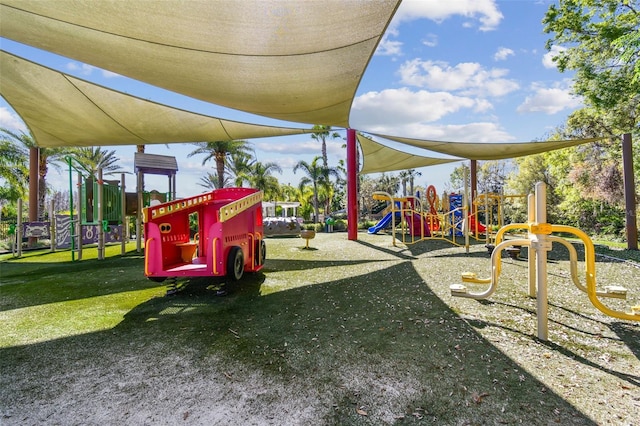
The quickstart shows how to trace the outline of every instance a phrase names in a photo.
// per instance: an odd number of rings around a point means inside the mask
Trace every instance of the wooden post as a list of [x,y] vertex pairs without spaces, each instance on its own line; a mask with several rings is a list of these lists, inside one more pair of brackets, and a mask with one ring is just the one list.
[[630,133],[623,134],[622,141],[623,175],[624,180],[626,232],[627,244],[627,249],[632,250],[638,250],[638,235],[636,213],[636,200],[634,176],[632,145],[632,138]]

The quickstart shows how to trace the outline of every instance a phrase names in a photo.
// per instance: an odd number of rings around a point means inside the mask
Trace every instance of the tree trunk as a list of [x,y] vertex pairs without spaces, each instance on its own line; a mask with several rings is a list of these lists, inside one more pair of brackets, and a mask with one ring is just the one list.
[[220,189],[224,187],[224,179],[225,159],[226,153],[215,152],[215,156],[216,166],[218,177],[218,189]]

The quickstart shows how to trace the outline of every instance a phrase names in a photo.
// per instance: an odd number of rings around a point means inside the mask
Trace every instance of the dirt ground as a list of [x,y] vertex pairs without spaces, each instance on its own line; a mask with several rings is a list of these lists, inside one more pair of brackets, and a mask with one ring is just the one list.
[[[156,298],[111,329],[0,350],[15,360],[11,365],[0,364],[0,424],[5,425],[305,425],[328,424],[555,424],[640,426],[640,326],[636,323],[615,320],[575,301],[576,294],[558,291],[559,284],[549,291],[549,342],[536,339],[535,300],[522,295],[524,291],[502,290],[485,302],[451,297],[449,286],[464,268],[487,273],[488,259],[477,246],[469,257],[462,249],[441,244],[427,249],[394,247],[388,238],[363,235],[358,247],[340,237],[319,235],[312,243],[318,251],[300,252],[300,240],[276,240],[271,243],[263,281],[255,285],[262,297],[237,292],[220,299],[198,293]],[[604,263],[599,270],[615,277],[614,284],[640,282],[640,267]],[[567,281],[566,264],[561,255],[551,260],[550,273],[556,280]],[[244,314],[242,300],[252,297],[264,304],[264,317]],[[523,274],[523,262],[505,260],[504,279]],[[297,275],[286,275],[293,255],[316,265],[312,275],[307,262],[298,268]],[[269,329],[268,318],[288,316],[281,330]],[[204,327],[198,318],[213,304],[217,312]],[[299,287],[282,292],[275,291],[280,282],[302,281]],[[367,323],[367,314],[379,315],[372,325]],[[368,347],[368,343],[388,345],[386,349]],[[389,286],[372,284],[370,276]],[[398,282],[404,271],[410,279]],[[452,255],[457,263],[445,264]],[[233,350],[219,350],[233,344]]]

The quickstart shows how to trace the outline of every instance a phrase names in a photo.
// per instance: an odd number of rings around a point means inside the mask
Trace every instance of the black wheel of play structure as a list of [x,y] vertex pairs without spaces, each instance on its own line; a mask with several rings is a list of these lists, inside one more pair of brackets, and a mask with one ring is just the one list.
[[242,278],[244,271],[244,256],[241,248],[236,246],[231,248],[227,262],[227,277],[236,282]]
[[167,277],[147,277],[149,280],[154,282],[161,283],[165,281]]
[[266,257],[266,245],[263,239],[258,241],[256,241],[255,248],[255,253],[254,260],[255,266],[259,266],[264,264]]

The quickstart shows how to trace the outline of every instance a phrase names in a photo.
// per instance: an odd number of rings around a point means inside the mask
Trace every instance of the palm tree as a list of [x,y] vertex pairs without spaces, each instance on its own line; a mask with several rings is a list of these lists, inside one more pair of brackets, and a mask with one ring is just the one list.
[[414,182],[415,178],[421,176],[421,172],[419,172],[414,169],[409,169],[405,172],[407,172],[407,176],[409,181],[410,195],[414,196],[415,195],[414,190]]
[[195,150],[188,154],[188,158],[195,155],[205,154],[205,157],[202,162],[203,166],[211,159],[215,160],[218,179],[218,188],[224,188],[225,169],[226,157],[236,153],[244,153],[248,154],[250,152],[249,143],[244,140],[227,140],[225,141],[219,141],[197,142],[193,144],[197,147]]
[[0,189],[0,201],[8,201],[12,202],[26,195],[29,172],[27,165],[28,161],[28,157],[23,150],[11,140],[7,139],[0,139],[0,179],[4,180],[5,184]]
[[[38,148],[39,153],[38,168],[38,215],[41,220],[45,211],[45,201],[47,190],[46,179],[49,163],[55,167],[60,167],[55,163],[62,161],[67,150],[60,148],[45,148],[37,146],[35,139],[31,133],[19,132],[14,132],[4,128],[0,128],[3,143],[7,141],[13,143],[16,149],[20,151],[25,158],[29,159],[29,149],[34,148]],[[28,181],[25,178],[24,182]]]
[[86,172],[89,177],[95,177],[99,169],[102,169],[104,175],[110,175],[124,172],[120,165],[115,164],[120,160],[115,155],[115,150],[108,151],[103,149],[100,147],[82,147],[73,149],[71,153],[72,155]]
[[[210,191],[216,189],[220,189],[219,185],[219,181],[218,177],[216,173],[207,173],[207,176],[200,177],[199,185]],[[226,178],[222,181],[225,185],[228,183]]]
[[313,127],[314,133],[313,131],[311,135],[313,139],[321,142],[322,146],[322,153],[323,165],[325,168],[328,167],[328,162],[327,149],[326,142],[327,138],[334,139],[340,138],[340,134],[332,130],[331,126],[318,125],[314,125]]
[[335,168],[323,167],[317,163],[321,160],[321,156],[316,156],[310,164],[302,160],[297,163],[293,170],[294,173],[301,169],[306,175],[300,180],[300,185],[312,184],[314,197],[314,215],[315,213],[314,223],[317,223],[319,215],[318,203],[319,187],[323,185],[328,185],[330,182],[329,176],[337,176],[338,174]]
[[313,203],[314,195],[313,188],[307,185],[301,181],[295,191],[296,192],[295,199],[300,202],[300,206],[298,210],[298,214],[307,220],[309,219],[314,210]]
[[272,172],[282,173],[282,170],[280,166],[273,162],[263,163],[256,161],[253,165],[249,178],[249,182],[252,187],[262,190],[265,194],[265,198],[276,197],[279,192],[280,186],[278,181],[272,174]]
[[407,170],[399,172],[399,176],[402,190],[402,196],[405,197],[407,196],[407,189],[406,185],[409,179],[409,176]]
[[234,177],[233,184],[237,187],[242,187],[244,183],[249,181],[251,173],[256,161],[255,158],[255,153],[251,154],[244,152],[234,152],[229,155],[229,163],[228,165],[231,173]]

